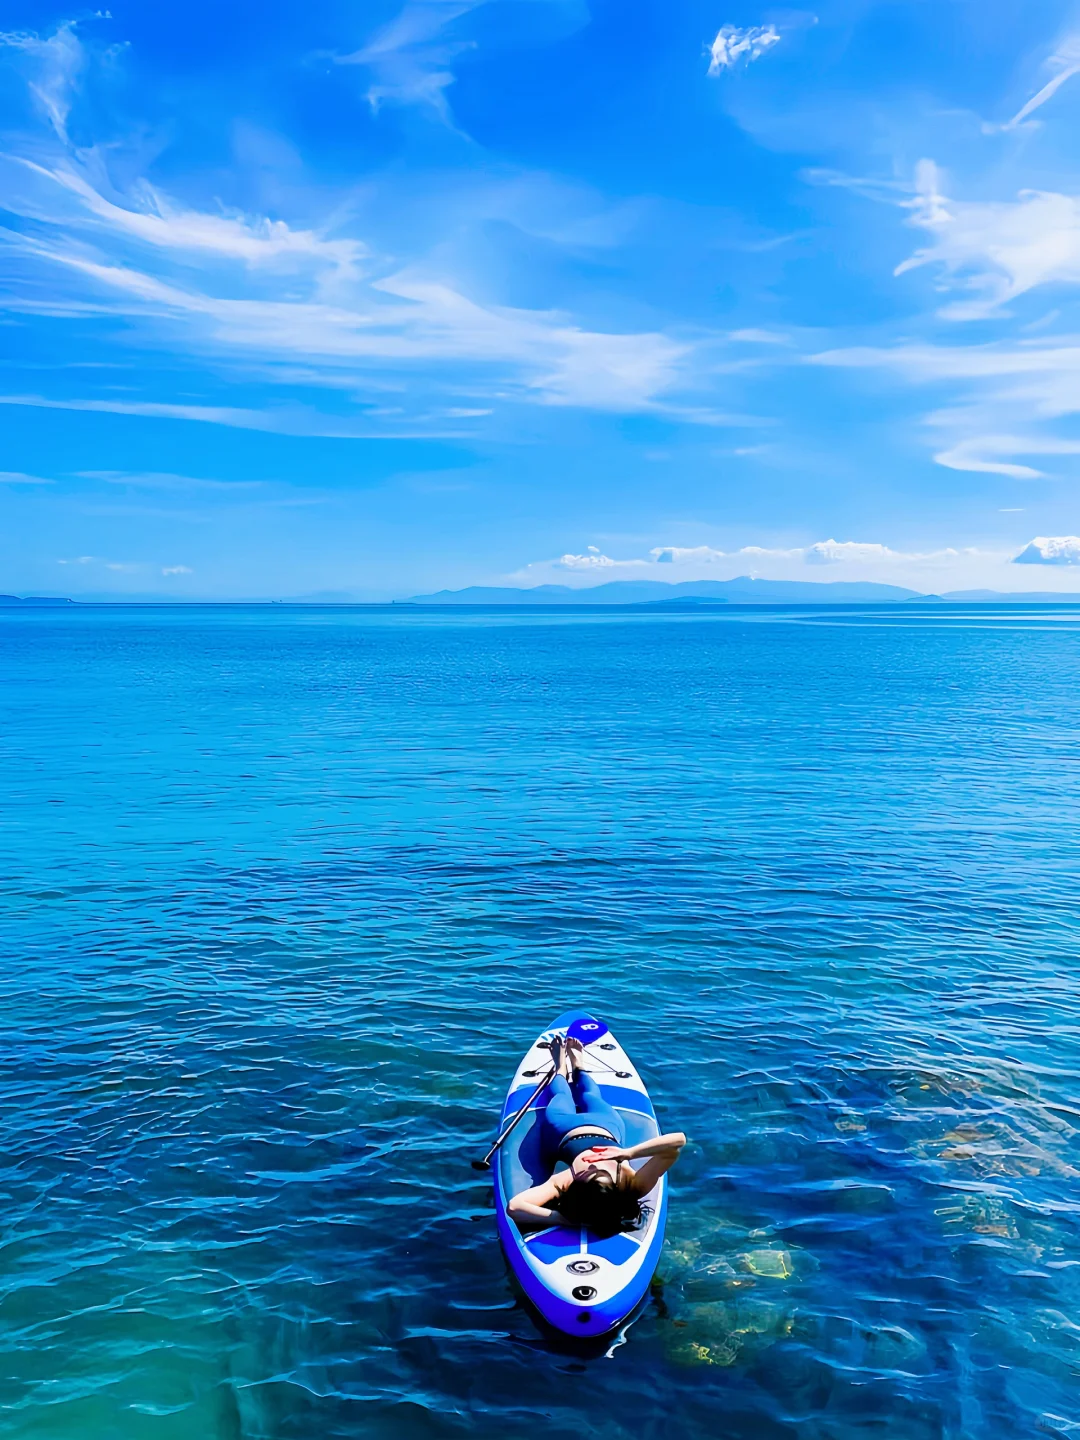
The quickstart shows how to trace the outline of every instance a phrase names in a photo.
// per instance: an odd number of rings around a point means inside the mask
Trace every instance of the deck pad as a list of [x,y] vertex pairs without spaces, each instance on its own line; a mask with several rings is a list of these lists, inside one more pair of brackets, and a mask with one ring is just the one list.
[[[512,1197],[551,1175],[550,1160],[540,1152],[540,1113],[551,1092],[545,1088],[496,1155],[494,1178],[495,1200],[500,1238],[510,1266],[529,1300],[547,1322],[572,1335],[594,1337],[612,1331],[627,1319],[647,1292],[662,1248],[666,1213],[666,1175],[642,1202],[647,1216],[640,1229],[601,1238],[585,1228],[559,1226],[522,1231],[506,1211]],[[516,1070],[503,1107],[500,1128],[524,1105],[551,1063],[548,1043],[558,1035],[572,1035],[584,1044],[583,1065],[599,1086],[604,1099],[618,1111],[625,1124],[627,1146],[656,1137],[660,1132],[648,1092],[631,1060],[605,1023],[579,1009],[562,1015],[532,1043]]]

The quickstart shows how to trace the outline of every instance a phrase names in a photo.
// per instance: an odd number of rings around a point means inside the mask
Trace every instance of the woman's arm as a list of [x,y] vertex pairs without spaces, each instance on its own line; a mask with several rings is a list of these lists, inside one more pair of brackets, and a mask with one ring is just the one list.
[[589,1161],[645,1159],[646,1163],[634,1172],[633,1189],[638,1196],[643,1196],[650,1192],[661,1177],[676,1161],[687,1139],[682,1132],[672,1132],[630,1147],[594,1147],[581,1157]]
[[671,1154],[672,1162],[686,1142],[686,1136],[681,1132],[672,1132],[630,1147],[606,1146],[595,1146],[582,1154],[581,1158],[594,1163],[601,1160],[625,1160],[644,1159]]
[[562,1178],[561,1173],[540,1184],[523,1191],[513,1197],[507,1206],[508,1214],[518,1221],[530,1221],[551,1224],[559,1223],[561,1218],[553,1205],[564,1187],[560,1182]]
[[646,1196],[677,1160],[686,1142],[686,1136],[681,1132],[672,1132],[630,1148],[629,1158],[646,1158],[646,1163],[634,1172],[633,1189],[639,1197]]
[[671,1153],[672,1164],[687,1141],[684,1132],[672,1132],[638,1144],[625,1150],[622,1158],[629,1160],[657,1157]]

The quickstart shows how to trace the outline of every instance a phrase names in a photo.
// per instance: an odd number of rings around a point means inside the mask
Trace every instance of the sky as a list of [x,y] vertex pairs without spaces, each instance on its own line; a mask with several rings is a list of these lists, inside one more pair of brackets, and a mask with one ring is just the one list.
[[803,10],[715,0],[390,0],[111,2],[107,10],[7,0],[0,44],[0,592],[161,598],[391,597],[474,584],[586,586],[623,578],[877,580],[928,592],[973,588],[1080,591],[1080,8],[1051,0],[836,0]]

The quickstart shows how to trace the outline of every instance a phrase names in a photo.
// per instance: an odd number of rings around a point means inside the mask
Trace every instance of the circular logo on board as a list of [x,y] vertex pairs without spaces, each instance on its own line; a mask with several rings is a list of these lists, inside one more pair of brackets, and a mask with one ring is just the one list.
[[599,1269],[599,1265],[594,1261],[587,1259],[578,1259],[568,1263],[566,1268],[569,1272],[580,1275],[592,1274]]

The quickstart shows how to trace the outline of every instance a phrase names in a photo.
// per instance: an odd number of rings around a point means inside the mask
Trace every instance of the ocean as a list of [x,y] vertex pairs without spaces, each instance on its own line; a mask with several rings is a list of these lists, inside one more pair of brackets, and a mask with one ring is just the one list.
[[[945,1440],[1080,1435],[1080,608],[920,606],[759,608],[692,613],[253,607],[0,609],[0,1017],[0,1435],[25,1440],[262,1440],[310,1437],[526,1439],[539,1432],[633,1440]],[[649,1306],[609,1350],[585,1354],[542,1335],[513,1292],[496,1240],[489,1178],[469,1165],[487,1147],[516,1058],[557,1012],[581,1003],[608,1021],[642,1068],[663,1125],[690,1137],[672,1180],[668,1238]]]

